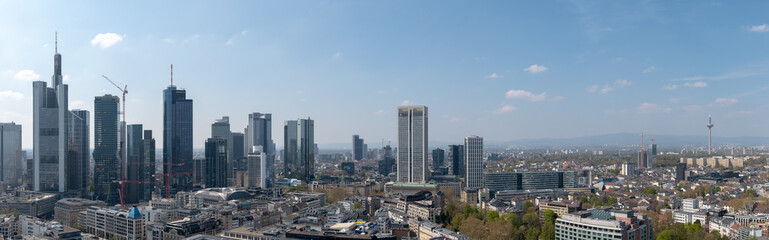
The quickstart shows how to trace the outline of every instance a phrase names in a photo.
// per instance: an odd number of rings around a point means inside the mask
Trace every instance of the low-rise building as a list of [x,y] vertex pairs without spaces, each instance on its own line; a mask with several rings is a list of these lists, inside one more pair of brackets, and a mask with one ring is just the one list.
[[577,212],[570,214],[565,214],[556,220],[555,239],[568,239],[572,240],[591,239],[612,239],[623,240],[627,239],[644,240],[652,240],[654,237],[651,220],[641,213],[638,217],[633,211],[614,210],[610,209],[606,210],[602,210],[590,209],[591,210]]
[[102,201],[98,201],[79,198],[65,198],[60,200],[55,203],[54,214],[54,220],[66,226],[71,227],[76,227],[77,222],[80,212],[87,210],[87,208],[91,206],[106,207],[106,203]]
[[87,232],[102,238],[113,239],[111,238],[134,239],[144,239],[145,235],[143,218],[139,210],[135,206],[128,211],[118,210],[95,206],[91,206],[85,211],[81,212],[78,218],[78,224]]

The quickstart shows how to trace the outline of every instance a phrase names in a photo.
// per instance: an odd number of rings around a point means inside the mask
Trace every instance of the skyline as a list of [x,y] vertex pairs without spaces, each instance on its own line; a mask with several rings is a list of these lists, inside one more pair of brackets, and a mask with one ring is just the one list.
[[[223,116],[229,116],[233,133],[245,129],[249,113],[265,112],[274,114],[273,132],[282,133],[283,121],[309,117],[318,122],[316,143],[347,143],[354,133],[375,144],[383,139],[396,143],[396,110],[399,105],[428,105],[432,116],[430,138],[439,142],[461,142],[465,136],[480,135],[487,141],[503,141],[530,138],[564,138],[623,132],[647,132],[706,137],[706,114],[714,114],[715,136],[768,136],[769,129],[756,120],[769,118],[767,99],[767,48],[762,44],[769,36],[769,20],[763,19],[759,7],[729,3],[716,4],[693,2],[672,6],[591,5],[575,2],[554,7],[539,3],[501,3],[482,6],[451,2],[440,6],[440,11],[428,11],[436,2],[410,3],[412,7],[404,9],[382,3],[340,2],[305,2],[291,6],[272,6],[271,2],[221,5],[158,3],[157,8],[147,9],[125,4],[80,4],[0,2],[0,21],[11,23],[0,27],[0,34],[14,38],[0,38],[0,73],[0,122],[15,122],[23,125],[23,149],[32,149],[32,80],[50,82],[54,32],[58,31],[64,83],[69,85],[70,108],[93,111],[92,98],[106,94],[117,96],[118,92],[101,74],[129,87],[126,124],[140,124],[156,132],[162,131],[162,92],[170,83],[170,63],[175,65],[174,85],[186,90],[189,98],[195,100],[193,147],[200,149],[210,134],[210,125]],[[742,11],[740,18],[716,19],[707,18],[723,11]],[[147,17],[125,24],[136,13]],[[622,14],[640,8],[644,15]],[[283,143],[282,134],[275,134],[273,141]],[[90,21],[106,12],[110,18]],[[156,134],[156,141],[163,142],[161,134]],[[196,15],[212,16],[201,20]]]

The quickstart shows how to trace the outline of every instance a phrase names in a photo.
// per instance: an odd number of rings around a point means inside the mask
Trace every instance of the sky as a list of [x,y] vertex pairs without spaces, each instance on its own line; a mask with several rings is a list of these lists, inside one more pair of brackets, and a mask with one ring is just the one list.
[[58,49],[63,58],[64,83],[69,84],[71,108],[93,110],[94,96],[121,92],[100,76],[105,75],[128,88],[126,114],[128,124],[143,124],[162,143],[162,90],[170,84],[170,64],[174,65],[174,85],[187,90],[187,96],[194,100],[194,145],[201,148],[210,134],[210,124],[222,116],[229,116],[233,131],[243,131],[249,112],[273,113],[273,140],[282,146],[284,121],[310,117],[315,121],[315,142],[320,144],[351,143],[352,134],[359,134],[372,147],[383,141],[395,143],[397,105],[428,105],[431,141],[462,143],[464,136],[483,136],[487,142],[535,138],[562,138],[626,132],[649,132],[662,135],[706,135],[707,114],[713,114],[714,136],[769,136],[769,49],[769,1],[302,1],[73,1],[0,1],[0,122],[17,122],[23,125],[23,148],[32,148],[32,81],[50,81],[53,70],[54,32],[58,32]]

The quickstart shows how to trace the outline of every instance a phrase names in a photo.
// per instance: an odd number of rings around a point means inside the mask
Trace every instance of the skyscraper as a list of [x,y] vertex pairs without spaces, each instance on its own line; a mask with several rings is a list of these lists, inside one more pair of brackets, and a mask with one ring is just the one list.
[[226,170],[227,175],[226,177],[228,185],[234,177],[234,172],[232,171],[233,161],[233,143],[232,134],[231,130],[228,116],[224,116],[220,119],[217,119],[211,126],[211,138],[220,138],[226,140],[227,144],[227,149],[226,147],[227,155],[227,165],[230,169]]
[[647,150],[646,159],[646,167],[651,168],[655,167],[654,166],[654,161],[655,157],[657,154],[657,145],[655,144],[650,144]]
[[443,149],[437,148],[432,151],[433,167],[433,169],[437,169],[444,166],[445,151]]
[[393,156],[392,149],[390,145],[386,145],[388,146],[383,147],[383,158],[379,160],[378,167],[378,173],[384,176],[388,176],[392,171],[393,173],[393,169],[395,166],[395,159]]
[[94,150],[93,154],[94,162],[94,194],[97,200],[101,200],[111,204],[119,202],[119,184],[112,182],[120,179],[119,160],[119,110],[119,97],[110,95],[104,95],[95,97],[94,104]]
[[[193,164],[193,100],[186,98],[186,90],[177,89],[173,84],[163,91],[164,99],[163,114],[163,162],[174,165],[163,165],[163,174],[177,174],[187,172],[192,172]],[[171,181],[170,185],[169,194],[174,194],[178,191],[188,191],[192,189],[193,185],[193,175],[189,174],[183,174],[166,178]]]
[[428,158],[427,154],[428,148],[428,112],[426,106],[400,106],[398,109],[398,130],[397,177],[398,182],[423,183],[427,182],[428,170]]
[[[134,181],[149,181],[146,175],[148,172],[147,168],[153,168],[154,164],[146,162],[145,140],[143,136],[144,131],[142,124],[133,124],[127,126],[127,138],[126,151],[127,159],[126,163],[127,171],[127,180]],[[145,191],[146,187],[151,185],[136,183],[124,183],[126,197],[124,197],[126,203],[136,203],[146,200]]]
[[90,112],[86,110],[72,110],[70,113],[69,136],[68,167],[67,171],[68,175],[68,180],[67,185],[70,191],[78,192],[80,196],[86,196],[88,191],[88,183],[90,158],[91,154],[90,143]]
[[265,159],[266,155],[263,151],[262,146],[255,146],[249,152],[247,159],[248,182],[248,186],[251,187],[267,188],[268,179],[267,172],[267,165]]
[[69,120],[68,99],[68,85],[64,84],[61,65],[61,53],[59,55],[56,41],[54,60],[54,70],[50,88],[42,81],[33,81],[33,132],[34,186],[34,191],[55,192],[63,192],[67,191],[66,180],[66,164],[68,148],[68,124]]
[[465,145],[448,145],[448,154],[449,174],[464,177],[465,171]]
[[464,141],[465,145],[466,174],[465,172],[466,180],[466,184],[467,188],[474,189],[479,189],[484,187],[483,160],[483,137],[473,136],[471,137],[466,137]]
[[[153,137],[152,130],[144,130],[144,135],[142,140],[144,153],[143,154],[142,161],[145,165],[144,171],[141,175],[141,181],[150,182],[154,181],[153,175],[155,175],[156,171],[156,142]],[[144,201],[149,201],[152,197],[152,192],[155,186],[148,184],[144,184],[140,186],[141,191],[139,199],[143,202]]]
[[227,149],[228,145],[226,139],[216,137],[214,138],[209,138],[205,143],[205,185],[207,188],[218,187],[228,187],[227,178],[228,169],[227,154]]
[[0,181],[8,183],[12,186],[18,186],[21,182],[22,174],[21,176],[22,168],[22,126],[14,123],[0,123]]
[[687,163],[683,162],[679,162],[676,167],[676,182],[686,181],[686,173]]
[[352,136],[353,146],[352,156],[354,160],[358,161],[363,159],[365,155],[364,150],[364,139],[360,138],[359,135],[354,135]]
[[272,139],[272,119],[270,113],[262,113],[256,112],[249,115],[248,124],[245,130],[245,151],[246,155],[256,147],[261,146],[261,150],[265,157],[260,160],[264,162],[266,168],[264,171],[266,175],[266,186],[271,188],[274,177],[275,143]]
[[305,182],[308,182],[314,179],[315,146],[314,139],[314,121],[309,118],[307,119],[302,119],[286,121],[284,128],[284,153],[285,157],[284,162],[285,176],[296,178]]

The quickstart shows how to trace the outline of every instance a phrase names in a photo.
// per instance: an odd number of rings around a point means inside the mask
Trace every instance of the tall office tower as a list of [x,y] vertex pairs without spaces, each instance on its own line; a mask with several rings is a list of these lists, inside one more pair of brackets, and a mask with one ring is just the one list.
[[483,159],[483,137],[473,136],[471,137],[466,137],[464,141],[465,145],[466,173],[465,172],[466,180],[466,184],[467,188],[474,189],[479,189],[484,187],[484,177],[483,172],[484,168]]
[[352,139],[353,143],[353,152],[352,150],[353,160],[354,160],[358,161],[363,159],[366,153],[364,151],[364,139],[360,138],[359,135],[353,135]]
[[655,144],[650,144],[647,150],[646,159],[646,166],[649,168],[653,168],[654,166],[654,161],[655,157],[657,154],[657,145]]
[[393,168],[395,165],[395,159],[393,156],[392,149],[390,145],[386,145],[388,146],[383,147],[383,155],[382,159],[379,160],[378,165],[378,173],[384,176],[388,176],[393,170]]
[[286,121],[284,128],[284,153],[285,157],[284,162],[284,168],[285,176],[298,179],[307,183],[314,179],[315,146],[314,139],[314,121],[309,118],[307,119],[302,119]]
[[428,179],[428,158],[427,154],[428,148],[428,112],[426,106],[400,106],[398,109],[398,129],[397,178],[398,182],[421,183],[425,183]]
[[267,165],[265,159],[266,155],[263,151],[262,146],[254,146],[249,152],[247,158],[248,184],[249,187],[267,188],[268,181],[267,169]]
[[66,180],[66,165],[68,146],[68,124],[69,120],[68,99],[68,85],[63,84],[63,79],[61,65],[61,56],[58,52],[56,42],[54,60],[54,73],[51,80],[50,88],[42,81],[33,81],[33,147],[35,191],[54,192],[63,192],[67,191]]
[[648,163],[647,159],[648,155],[647,156],[647,151],[639,150],[638,153],[638,163],[637,167],[640,168],[648,168]]
[[221,187],[227,187],[228,185],[227,181],[228,165],[228,157],[227,151],[228,145],[226,139],[218,138],[209,138],[205,143],[205,184],[206,188]]
[[67,166],[68,180],[67,185],[69,190],[75,192],[84,198],[88,193],[88,183],[90,159],[91,154],[90,149],[90,112],[86,110],[72,110],[70,113],[70,123],[68,127],[69,134],[68,168]]
[[[141,160],[145,165],[144,171],[141,176],[141,181],[148,182],[154,182],[154,177],[152,176],[156,174],[156,143],[154,137],[153,139],[152,130],[144,130],[144,134],[142,142],[144,152]],[[154,186],[150,184],[145,184],[141,185],[140,184],[141,194],[139,198],[141,202],[143,202],[151,200]]]
[[[126,156],[127,156],[126,164],[127,170],[127,180],[134,181],[147,181],[146,178],[147,168],[151,168],[155,166],[145,162],[145,143],[143,135],[144,132],[142,124],[133,124],[127,126]],[[126,197],[124,197],[126,203],[137,203],[145,200],[145,184],[141,183],[124,183]]]
[[246,154],[253,150],[257,146],[262,146],[262,151],[265,156],[261,161],[265,161],[266,169],[265,168],[266,180],[266,186],[271,187],[274,179],[275,144],[272,139],[272,119],[270,113],[262,113],[256,112],[249,115],[248,125],[245,130],[245,152]]
[[232,141],[233,149],[232,156],[233,162],[232,160],[232,165],[228,166],[231,170],[235,176],[233,176],[233,184],[237,177],[237,173],[241,168],[243,171],[247,170],[245,166],[240,165],[244,165],[246,156],[245,150],[244,133],[232,132]]
[[5,182],[13,186],[18,186],[21,182],[22,174],[21,176],[22,162],[22,126],[14,123],[0,123],[0,181]]
[[233,166],[233,144],[232,133],[230,128],[229,117],[224,115],[221,119],[217,119],[211,126],[211,138],[220,138],[226,140],[227,144],[227,162],[226,160],[227,165],[230,169],[226,171],[227,175],[226,177],[229,184],[234,177],[234,173],[232,170],[231,166]]
[[465,147],[464,145],[448,145],[448,156],[449,174],[454,175],[461,177],[465,176]]
[[437,169],[441,167],[443,167],[444,163],[445,156],[445,152],[443,149],[437,148],[432,151],[433,167],[433,169]]
[[97,200],[101,200],[106,202],[110,205],[119,202],[119,192],[120,188],[119,184],[112,182],[120,179],[119,160],[119,145],[120,141],[119,136],[119,97],[110,95],[104,95],[95,97],[94,104],[94,149],[93,154],[94,164],[94,194]]
[[369,158],[369,153],[368,149],[367,144],[363,143],[365,144],[362,144],[362,158]]
[[386,157],[394,158],[393,154],[393,150],[391,146],[389,145],[387,145],[383,147],[383,155],[382,153],[383,158],[388,158]]
[[636,166],[634,162],[629,161],[622,164],[621,175],[624,175],[628,176],[630,175],[634,175],[636,171]]
[[686,181],[686,173],[687,164],[683,162],[681,162],[677,164],[676,169],[676,182]]
[[[178,89],[173,84],[163,91],[164,99],[163,114],[163,162],[172,165],[163,165],[163,174],[179,174],[185,172],[192,172],[193,162],[193,99],[186,99],[186,91]],[[174,194],[178,191],[190,191],[193,186],[193,174],[184,174],[182,175],[177,175],[166,178],[170,181],[170,186],[169,193],[163,194]]]

